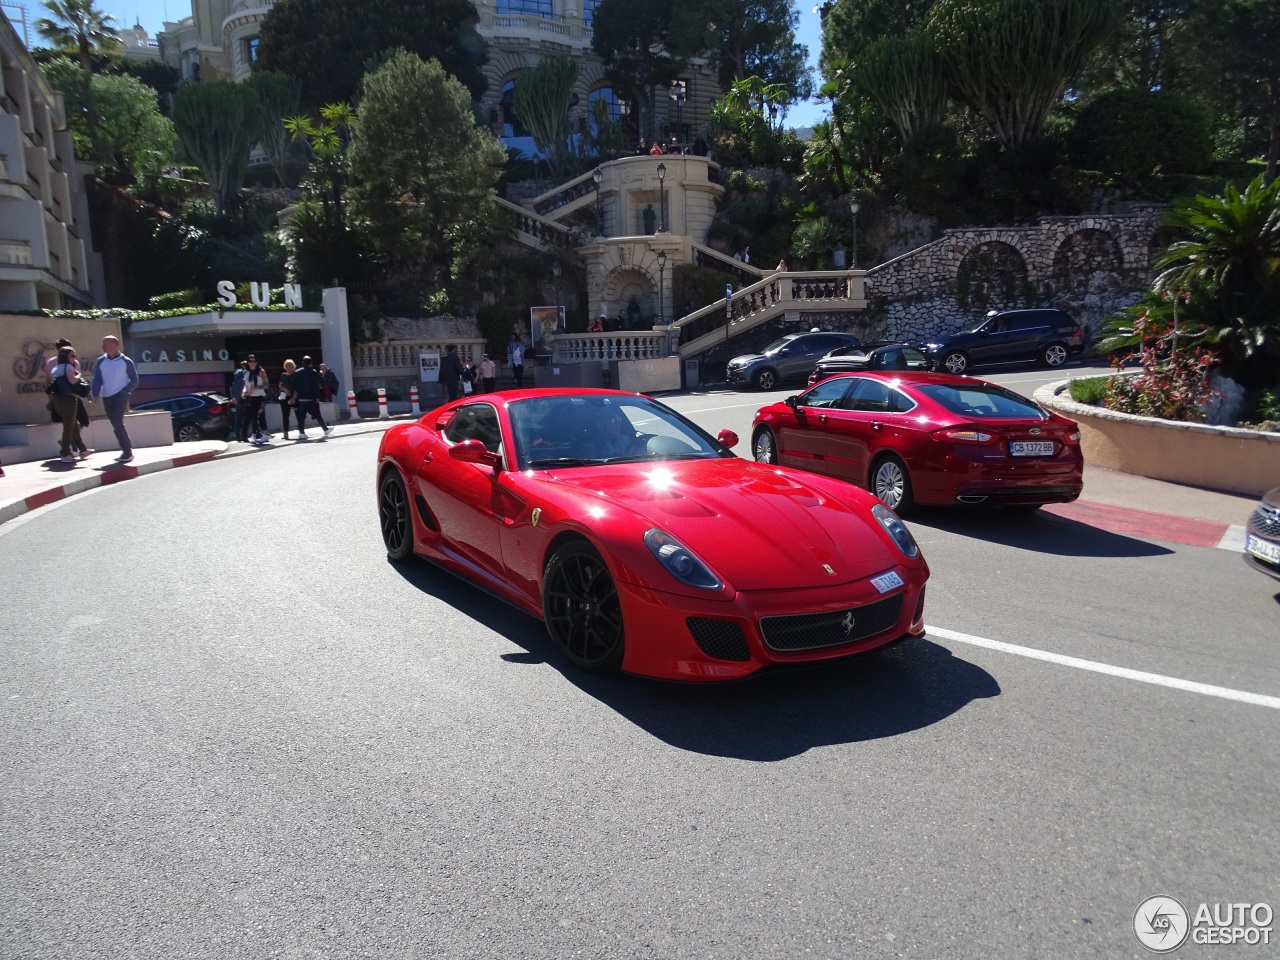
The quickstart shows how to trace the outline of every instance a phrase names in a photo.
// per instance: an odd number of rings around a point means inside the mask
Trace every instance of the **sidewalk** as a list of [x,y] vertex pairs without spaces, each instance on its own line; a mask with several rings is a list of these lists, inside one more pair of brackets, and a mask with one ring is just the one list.
[[[1232,550],[1243,550],[1245,525],[1256,504],[1256,499],[1179,485],[1086,465],[1083,495],[1077,503],[1045,506],[1044,513],[1118,534]],[[135,449],[135,460],[126,466],[114,463],[116,451],[104,451],[72,466],[53,461],[23,463],[5,467],[6,476],[0,479],[0,523],[63,498],[101,486],[176,467],[228,457],[259,454],[296,445],[278,439],[265,446],[208,441]],[[383,431],[392,424],[410,418],[407,414],[387,420],[370,419],[336,425],[333,438]]]
[[[119,450],[104,450],[74,464],[63,464],[57,460],[27,462],[4,466],[5,476],[0,479],[0,524],[32,510],[85,491],[160,471],[223,458],[265,453],[274,450],[323,442],[319,431],[314,429],[310,433],[312,439],[303,443],[276,439],[265,445],[210,440],[156,447],[135,447],[133,461],[128,464],[115,463]],[[386,420],[372,419],[336,424],[331,440],[343,437],[385,431],[390,425],[412,418],[405,415]]]

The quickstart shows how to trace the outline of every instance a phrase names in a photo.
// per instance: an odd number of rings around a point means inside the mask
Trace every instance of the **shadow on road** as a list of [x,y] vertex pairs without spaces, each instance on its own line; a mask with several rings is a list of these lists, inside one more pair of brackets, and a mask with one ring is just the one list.
[[1150,557],[1171,554],[1172,550],[1143,540],[1107,531],[1044,511],[1018,512],[995,507],[974,506],[962,508],[921,507],[908,518],[908,526],[925,526],[958,535],[1039,553],[1078,557]]
[[882,652],[853,660],[761,674],[745,682],[725,684],[675,684],[628,676],[607,678],[586,674],[564,661],[549,639],[542,623],[431,564],[422,561],[395,566],[406,581],[482,623],[526,651],[502,656],[509,664],[549,664],[560,670],[570,682],[653,736],[677,748],[703,754],[763,762],[787,759],[819,746],[885,738],[924,728],[957,712],[973,700],[998,696],[1002,692],[992,675],[926,639],[910,640]]

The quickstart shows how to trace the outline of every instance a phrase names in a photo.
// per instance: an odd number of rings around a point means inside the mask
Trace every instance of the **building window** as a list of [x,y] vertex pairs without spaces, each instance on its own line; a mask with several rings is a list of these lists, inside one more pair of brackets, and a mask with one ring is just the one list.
[[527,132],[519,120],[514,107],[514,94],[516,79],[512,78],[506,81],[503,85],[501,94],[500,105],[503,127],[502,136],[507,138],[527,136]]
[[498,0],[497,11],[499,15],[530,15],[548,17],[553,17],[552,0]]
[[246,60],[250,63],[255,63],[258,59],[260,37],[255,36],[245,40]]
[[588,25],[593,25],[594,17],[594,13],[599,0],[583,0],[583,20]]

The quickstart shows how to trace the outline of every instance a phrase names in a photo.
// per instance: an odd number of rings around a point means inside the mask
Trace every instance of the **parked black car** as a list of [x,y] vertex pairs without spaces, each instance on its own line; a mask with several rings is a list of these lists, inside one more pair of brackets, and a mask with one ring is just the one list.
[[807,383],[810,387],[832,375],[839,373],[873,370],[908,370],[927,371],[931,369],[931,361],[918,349],[910,345],[891,341],[872,341],[857,347],[839,347],[819,360]]
[[969,367],[982,364],[1026,361],[1040,362],[1049,367],[1061,367],[1069,357],[1080,354],[1085,347],[1082,328],[1065,312],[1055,309],[1027,309],[1021,310],[991,311],[984,319],[957,334],[931,338],[920,347],[936,368],[955,374],[963,374]]
[[186,442],[209,438],[222,438],[230,435],[234,421],[234,409],[228,397],[213,393],[198,393],[167,398],[131,405],[131,410],[168,410],[171,415],[175,441]]
[[829,332],[810,332],[786,335],[768,345],[761,353],[741,355],[730,360],[727,366],[727,378],[730,385],[737,386],[748,385],[763,390],[771,390],[784,382],[804,379],[810,374],[819,359],[834,349],[847,346],[858,347],[862,341],[852,334]]
[[1247,524],[1244,558],[1248,565],[1280,581],[1280,487],[1272,489],[1264,495]]

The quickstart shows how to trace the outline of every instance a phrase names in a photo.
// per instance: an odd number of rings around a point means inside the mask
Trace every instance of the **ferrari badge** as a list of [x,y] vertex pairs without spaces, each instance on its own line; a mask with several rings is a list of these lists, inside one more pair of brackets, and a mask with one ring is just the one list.
[[541,512],[541,508],[534,508],[531,514],[531,524],[536,527],[540,520]]

